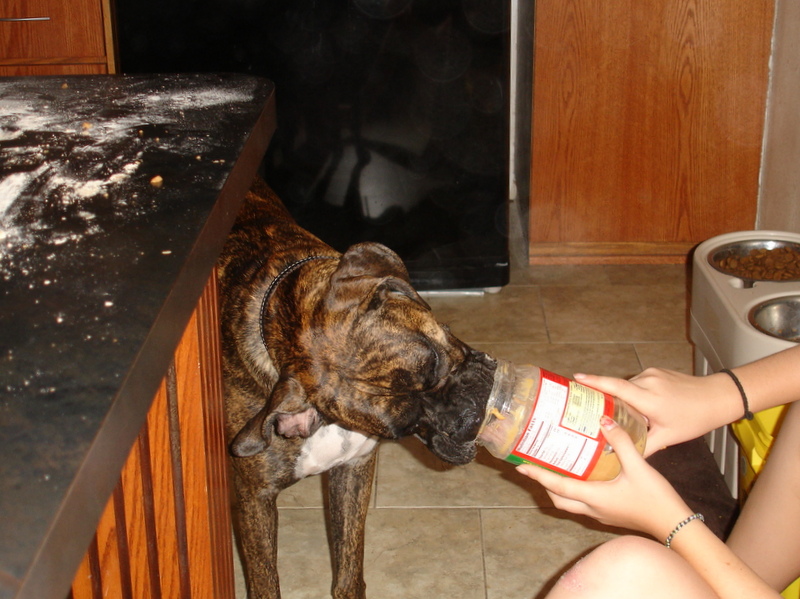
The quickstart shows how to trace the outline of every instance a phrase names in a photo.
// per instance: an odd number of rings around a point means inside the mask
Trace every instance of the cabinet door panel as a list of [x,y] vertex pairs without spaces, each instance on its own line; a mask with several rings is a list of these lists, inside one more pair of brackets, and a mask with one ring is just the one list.
[[539,246],[580,245],[595,243],[611,248],[614,243],[653,250],[654,244],[687,246],[723,232],[754,227],[773,14],[772,1],[708,0],[538,0],[536,8],[530,230],[532,260]]
[[39,61],[72,63],[77,62],[105,61],[104,25],[101,4],[98,0],[3,0],[0,8],[0,42],[0,61],[7,64],[17,61],[29,63]]

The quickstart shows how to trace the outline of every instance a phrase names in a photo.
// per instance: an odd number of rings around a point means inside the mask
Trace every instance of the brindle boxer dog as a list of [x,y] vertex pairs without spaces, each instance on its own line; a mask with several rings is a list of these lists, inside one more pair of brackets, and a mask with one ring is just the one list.
[[378,440],[418,435],[440,459],[455,464],[469,463],[476,454],[475,440],[497,365],[492,358],[467,346],[436,321],[428,305],[409,284],[408,273],[398,256],[382,245],[361,242],[340,254],[297,225],[266,183],[256,181],[234,226],[219,264],[227,432],[233,457],[236,521],[250,599],[280,597],[277,567],[277,493],[305,477],[329,471],[329,522],[334,576],[332,594],[335,599],[365,598],[363,574],[364,526],[372,486]]

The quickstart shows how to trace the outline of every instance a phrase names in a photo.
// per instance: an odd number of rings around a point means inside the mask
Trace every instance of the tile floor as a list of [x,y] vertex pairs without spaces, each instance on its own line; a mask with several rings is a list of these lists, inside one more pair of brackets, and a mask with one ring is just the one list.
[[[464,599],[534,599],[583,553],[619,532],[556,511],[540,488],[482,450],[477,461],[464,467],[448,467],[428,453],[417,440],[384,443],[380,449],[376,484],[367,523],[366,576],[369,597],[385,599],[431,599],[453,597]],[[687,279],[684,265],[625,266],[526,266],[518,258],[512,270],[512,282],[498,293],[481,296],[427,297],[436,314],[464,341],[497,357],[520,363],[532,363],[562,374],[584,371],[628,377],[653,364],[691,373],[692,351],[687,339]],[[330,561],[326,542],[320,477],[304,480],[281,495],[279,561],[284,599],[318,599],[330,596]],[[246,597],[240,573],[238,597]]]

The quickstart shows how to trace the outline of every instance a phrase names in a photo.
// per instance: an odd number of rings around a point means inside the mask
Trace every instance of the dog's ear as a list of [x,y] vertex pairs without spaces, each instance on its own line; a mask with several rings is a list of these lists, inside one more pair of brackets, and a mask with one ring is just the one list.
[[237,457],[248,457],[264,451],[270,445],[274,432],[286,438],[298,437],[307,438],[313,434],[322,423],[319,413],[306,402],[306,393],[298,381],[294,378],[286,376],[279,379],[274,388],[269,403],[241,429],[232,442],[230,448],[232,454]]
[[389,276],[396,277],[408,282],[409,278],[407,269],[398,255],[387,247],[381,244],[370,242],[363,242],[352,246],[342,255],[337,270],[333,276],[334,280],[339,280],[367,276],[380,278]]
[[368,301],[364,302],[366,310],[376,309],[382,305],[385,301],[395,295],[403,296],[417,303],[425,309],[430,311],[430,307],[407,281],[393,277],[386,277],[375,287]]
[[331,298],[343,303],[350,304],[354,303],[365,304],[367,310],[378,306],[393,294],[401,294],[429,309],[428,305],[410,284],[408,272],[404,264],[398,255],[386,246],[370,242],[364,242],[352,246],[343,254],[338,267],[331,278]]

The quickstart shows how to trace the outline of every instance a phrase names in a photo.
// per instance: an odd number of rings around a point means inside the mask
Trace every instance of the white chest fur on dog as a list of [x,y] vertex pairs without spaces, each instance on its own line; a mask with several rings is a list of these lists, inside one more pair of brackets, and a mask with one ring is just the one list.
[[342,464],[369,454],[378,442],[377,438],[345,429],[336,425],[323,425],[315,433],[304,442],[301,453],[295,466],[295,474],[298,479],[313,475],[319,474]]

